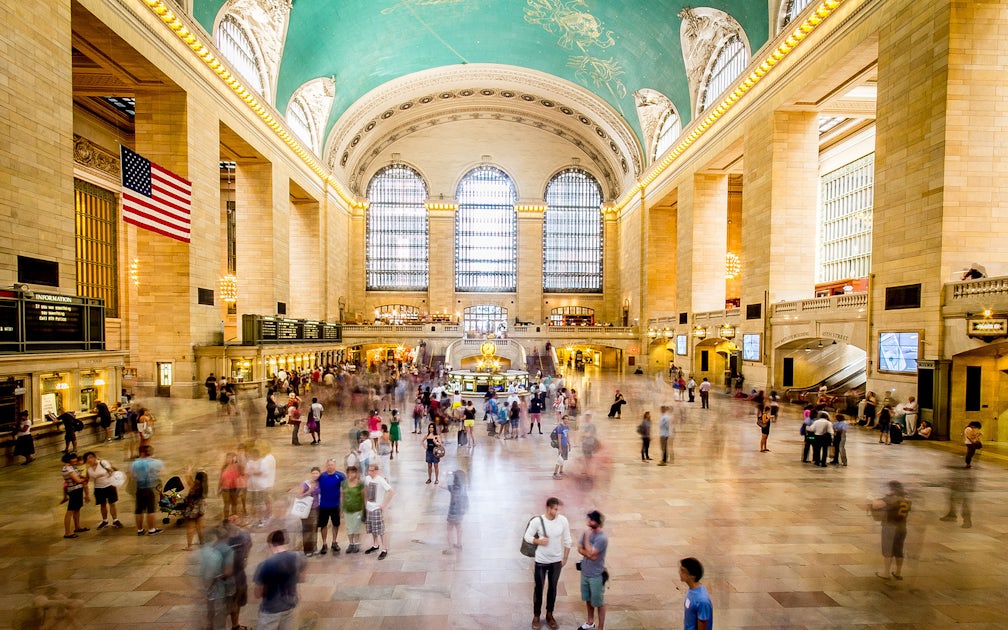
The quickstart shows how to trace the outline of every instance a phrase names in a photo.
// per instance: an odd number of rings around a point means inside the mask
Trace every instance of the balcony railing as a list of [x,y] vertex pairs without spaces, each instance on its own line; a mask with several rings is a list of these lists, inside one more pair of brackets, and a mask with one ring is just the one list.
[[846,311],[860,311],[866,309],[868,301],[868,292],[857,292],[831,296],[776,303],[770,306],[771,316],[779,315],[798,316],[804,313],[817,316],[825,312]]

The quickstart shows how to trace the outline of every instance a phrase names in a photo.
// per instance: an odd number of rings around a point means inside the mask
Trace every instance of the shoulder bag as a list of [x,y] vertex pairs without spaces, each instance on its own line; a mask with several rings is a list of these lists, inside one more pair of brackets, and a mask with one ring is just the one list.
[[[523,532],[520,552],[525,556],[534,558],[535,556],[537,545],[529,542],[524,539],[524,534]],[[541,515],[537,517],[532,517],[529,521],[525,531],[527,531],[528,527],[536,518],[540,519],[542,527],[542,533],[545,534],[545,525]],[[535,536],[537,539],[539,536]]]

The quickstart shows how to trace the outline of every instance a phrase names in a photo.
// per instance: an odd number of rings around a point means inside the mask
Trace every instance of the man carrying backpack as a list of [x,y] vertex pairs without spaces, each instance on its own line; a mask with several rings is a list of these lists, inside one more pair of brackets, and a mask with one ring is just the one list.
[[569,454],[569,432],[567,416],[561,416],[557,425],[550,434],[551,447],[557,449],[558,455],[554,470],[553,479],[560,479],[564,477],[564,466]]

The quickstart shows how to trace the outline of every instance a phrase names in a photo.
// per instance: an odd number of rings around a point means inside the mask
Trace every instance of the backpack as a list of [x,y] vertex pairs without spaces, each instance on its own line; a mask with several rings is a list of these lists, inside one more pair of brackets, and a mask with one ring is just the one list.
[[73,430],[76,432],[82,431],[84,428],[84,423],[80,419],[74,418],[73,423],[72,421]]
[[644,423],[642,422],[638,425],[637,430],[638,434],[642,436],[646,436],[647,435]]
[[558,427],[553,429],[549,435],[550,440],[550,444],[552,448],[557,449],[560,447],[559,442]]

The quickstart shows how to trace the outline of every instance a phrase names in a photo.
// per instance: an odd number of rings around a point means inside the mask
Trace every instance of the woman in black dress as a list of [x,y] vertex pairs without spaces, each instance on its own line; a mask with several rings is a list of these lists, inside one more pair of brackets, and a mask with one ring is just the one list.
[[423,438],[426,450],[426,459],[428,474],[427,484],[431,484],[431,475],[433,470],[434,478],[434,484],[439,484],[439,467],[440,457],[435,457],[434,449],[443,445],[434,423],[429,423],[427,434]]

